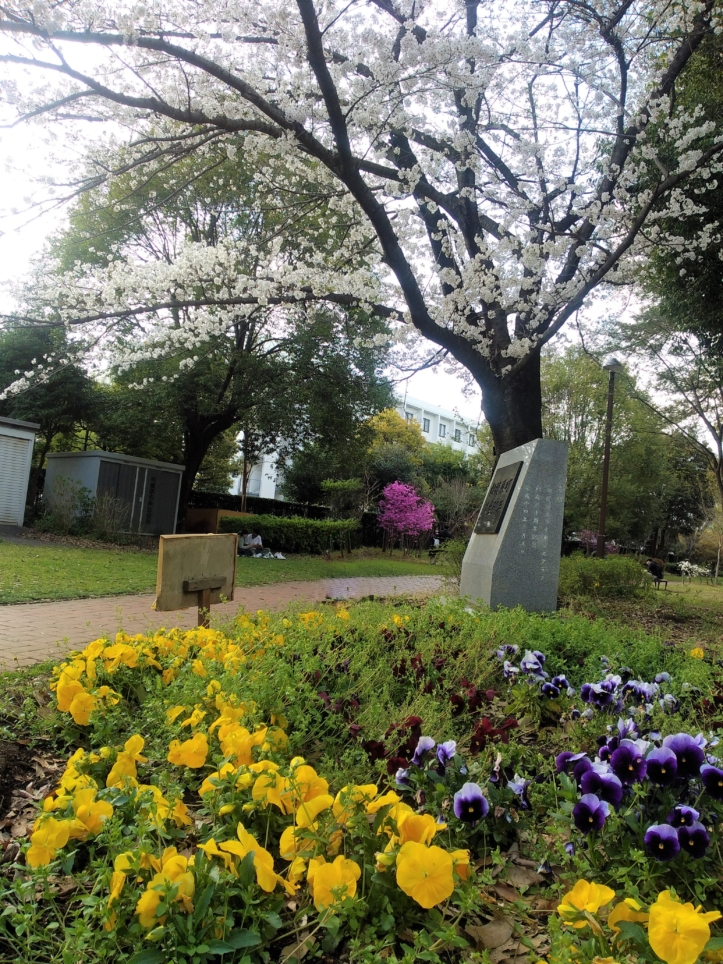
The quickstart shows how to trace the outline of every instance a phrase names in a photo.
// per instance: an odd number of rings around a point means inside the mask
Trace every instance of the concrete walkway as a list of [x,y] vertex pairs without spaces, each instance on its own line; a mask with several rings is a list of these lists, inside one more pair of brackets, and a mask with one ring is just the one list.
[[[127,595],[53,602],[0,606],[0,668],[8,669],[28,665],[61,655],[69,650],[82,648],[86,643],[104,634],[113,635],[121,629],[131,633],[145,632],[163,626],[193,627],[197,621],[197,609],[157,613],[150,608],[154,600],[153,595]],[[253,612],[259,609],[280,609],[293,602],[317,603],[325,599],[362,598],[371,595],[430,595],[442,588],[445,581],[441,576],[397,576],[287,582],[236,590],[234,602],[212,608],[212,625],[233,617],[240,608]]]

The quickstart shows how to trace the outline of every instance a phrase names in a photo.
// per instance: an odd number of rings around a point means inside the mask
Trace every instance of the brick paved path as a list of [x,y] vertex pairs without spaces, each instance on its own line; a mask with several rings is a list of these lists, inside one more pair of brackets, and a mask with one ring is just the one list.
[[[131,633],[141,632],[161,626],[191,627],[197,623],[197,611],[193,609],[158,614],[150,609],[154,595],[128,595],[54,602],[0,606],[0,669],[29,665],[82,646],[105,633],[113,636],[120,628]],[[370,595],[430,595],[443,586],[444,578],[437,576],[397,576],[288,582],[236,590],[234,602],[212,608],[212,624],[232,616],[242,607],[250,611],[282,608],[295,600],[313,604],[328,598],[359,598]]]

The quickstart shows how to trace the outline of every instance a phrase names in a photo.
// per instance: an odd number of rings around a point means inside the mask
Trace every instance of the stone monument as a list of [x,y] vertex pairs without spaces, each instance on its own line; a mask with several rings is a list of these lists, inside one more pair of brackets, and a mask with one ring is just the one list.
[[460,595],[485,602],[492,608],[521,606],[528,611],[552,611],[556,610],[567,468],[567,443],[546,439],[538,439],[503,453],[498,462],[463,560],[460,584]]

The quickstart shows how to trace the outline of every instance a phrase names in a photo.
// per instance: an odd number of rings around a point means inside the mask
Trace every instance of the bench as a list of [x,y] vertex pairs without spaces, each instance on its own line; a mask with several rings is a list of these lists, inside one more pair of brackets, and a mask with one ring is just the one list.
[[663,582],[667,591],[668,580],[661,577],[662,578],[654,578],[653,581],[654,587],[658,590]]

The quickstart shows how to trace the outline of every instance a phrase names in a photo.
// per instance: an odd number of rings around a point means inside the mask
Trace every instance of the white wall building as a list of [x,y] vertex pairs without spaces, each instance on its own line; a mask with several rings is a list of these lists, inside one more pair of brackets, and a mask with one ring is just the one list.
[[[283,499],[277,491],[281,481],[277,471],[277,459],[276,452],[263,456],[261,461],[255,464],[251,470],[247,486],[247,495],[271,499]],[[242,479],[240,475],[233,478],[230,493],[236,495],[242,495]]]
[[[469,455],[476,451],[477,443],[477,430],[479,422],[472,422],[447,409],[407,395],[397,401],[396,409],[402,417],[417,420],[427,442],[446,444],[457,450]],[[282,500],[283,498],[279,491],[281,481],[278,475],[276,453],[271,453],[253,466],[248,482],[247,495]],[[231,494],[240,495],[242,488],[241,476],[237,476],[232,480]]]
[[400,415],[409,421],[413,419],[417,421],[426,440],[431,443],[447,444],[456,450],[461,451],[470,456],[476,449],[478,422],[472,422],[447,409],[407,395],[398,400],[396,408]]

